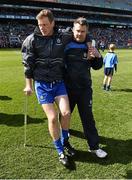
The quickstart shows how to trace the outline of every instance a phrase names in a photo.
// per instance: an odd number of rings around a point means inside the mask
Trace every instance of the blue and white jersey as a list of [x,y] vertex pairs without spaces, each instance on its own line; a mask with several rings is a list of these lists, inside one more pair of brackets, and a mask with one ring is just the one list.
[[108,52],[105,56],[103,60],[104,66],[106,68],[114,68],[114,65],[118,63],[117,55],[113,52]]

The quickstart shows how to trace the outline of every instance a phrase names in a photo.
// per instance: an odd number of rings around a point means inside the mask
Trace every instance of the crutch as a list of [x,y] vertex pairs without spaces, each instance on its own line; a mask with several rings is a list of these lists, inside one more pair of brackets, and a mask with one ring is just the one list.
[[27,134],[27,119],[28,113],[27,115],[28,111],[27,113],[28,109],[28,97],[26,94],[25,98],[24,109],[24,148],[26,146]]

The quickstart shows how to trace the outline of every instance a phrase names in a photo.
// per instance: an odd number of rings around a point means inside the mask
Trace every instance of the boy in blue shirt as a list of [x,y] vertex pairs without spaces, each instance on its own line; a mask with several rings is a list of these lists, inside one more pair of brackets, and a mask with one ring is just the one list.
[[118,61],[117,56],[114,52],[115,48],[115,44],[110,44],[109,47],[109,51],[105,56],[103,60],[104,66],[104,72],[105,76],[103,82],[103,89],[109,91],[110,89],[111,84],[114,71],[114,68],[116,72],[117,70],[117,65]]

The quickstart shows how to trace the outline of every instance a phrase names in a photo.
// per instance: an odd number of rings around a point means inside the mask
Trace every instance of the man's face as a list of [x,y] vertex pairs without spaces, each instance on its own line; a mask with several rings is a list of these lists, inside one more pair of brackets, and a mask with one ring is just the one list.
[[40,19],[38,19],[38,25],[41,32],[43,36],[51,36],[53,34],[54,22],[55,21],[50,22],[48,18],[49,17],[44,17]]
[[86,38],[87,30],[87,26],[85,25],[81,25],[77,23],[77,24],[74,25],[73,29],[74,39],[78,42],[84,42]]

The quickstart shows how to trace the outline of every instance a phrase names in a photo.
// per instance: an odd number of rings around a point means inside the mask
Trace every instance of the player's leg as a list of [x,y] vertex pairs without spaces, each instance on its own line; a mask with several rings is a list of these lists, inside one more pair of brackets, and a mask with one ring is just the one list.
[[111,85],[112,79],[112,75],[110,75],[109,77],[108,75],[108,80],[107,85]]
[[106,90],[106,86],[108,77],[106,75],[104,76],[103,85],[103,90]]
[[53,140],[55,140],[59,139],[59,132],[60,134],[59,129],[59,125],[57,119],[57,113],[55,109],[54,104],[42,104],[42,107],[48,119],[48,126],[50,134]]
[[64,165],[68,165],[68,160],[64,153],[64,148],[61,142],[60,133],[60,128],[57,116],[57,113],[53,103],[54,103],[53,89],[53,85],[50,83],[40,82],[36,82],[35,85],[35,89],[38,100],[40,104],[41,104],[44,111],[48,119],[48,126],[50,134],[53,140],[54,145],[58,153],[59,157],[59,161]]
[[80,94],[80,98],[79,96],[77,105],[81,120],[83,126],[84,134],[86,138],[89,145],[90,149],[98,149],[99,145],[99,138],[97,130],[95,124],[95,122],[92,111],[92,92],[91,88],[89,89],[83,90]]
[[59,108],[61,116],[60,122],[61,128],[61,139],[64,149],[66,149],[69,155],[71,156],[75,155],[75,151],[70,144],[68,140],[69,140],[69,135],[67,134],[69,134],[70,118],[70,110],[68,96],[66,95],[60,95],[62,96],[57,96],[56,98],[56,102]]
[[109,75],[108,78],[106,90],[109,91],[111,88],[112,76],[113,75]]
[[109,73],[108,77],[106,90],[108,91],[111,90],[111,85],[113,74],[113,68],[111,68],[109,69]]
[[108,68],[105,68],[104,71],[104,75],[103,86],[103,90],[106,90],[107,83],[108,77],[107,73],[108,75]]
[[77,98],[78,94],[73,90],[69,89],[67,89],[68,96],[70,107],[71,114],[74,110],[75,106],[77,102]]
[[48,119],[48,126],[50,134],[53,140],[54,145],[57,151],[59,156],[59,160],[63,165],[67,166],[69,163],[67,157],[68,156],[65,156],[64,152],[64,148],[61,141],[60,134],[60,127],[58,121],[56,109],[55,110],[54,104],[43,104],[42,107],[44,111],[45,112]]
[[66,130],[69,130],[70,122],[70,110],[68,96],[66,95],[60,95],[62,96],[57,96],[55,99],[55,101],[60,111],[61,117],[60,124],[61,122],[61,127]]
[[83,127],[85,136],[90,149],[89,148],[89,152],[96,154],[97,157],[101,158],[105,158],[107,155],[107,153],[103,150],[99,148],[99,138],[97,130],[95,124],[95,122],[92,111],[92,90],[90,89],[86,89],[80,94],[80,98],[78,104],[77,104]]

